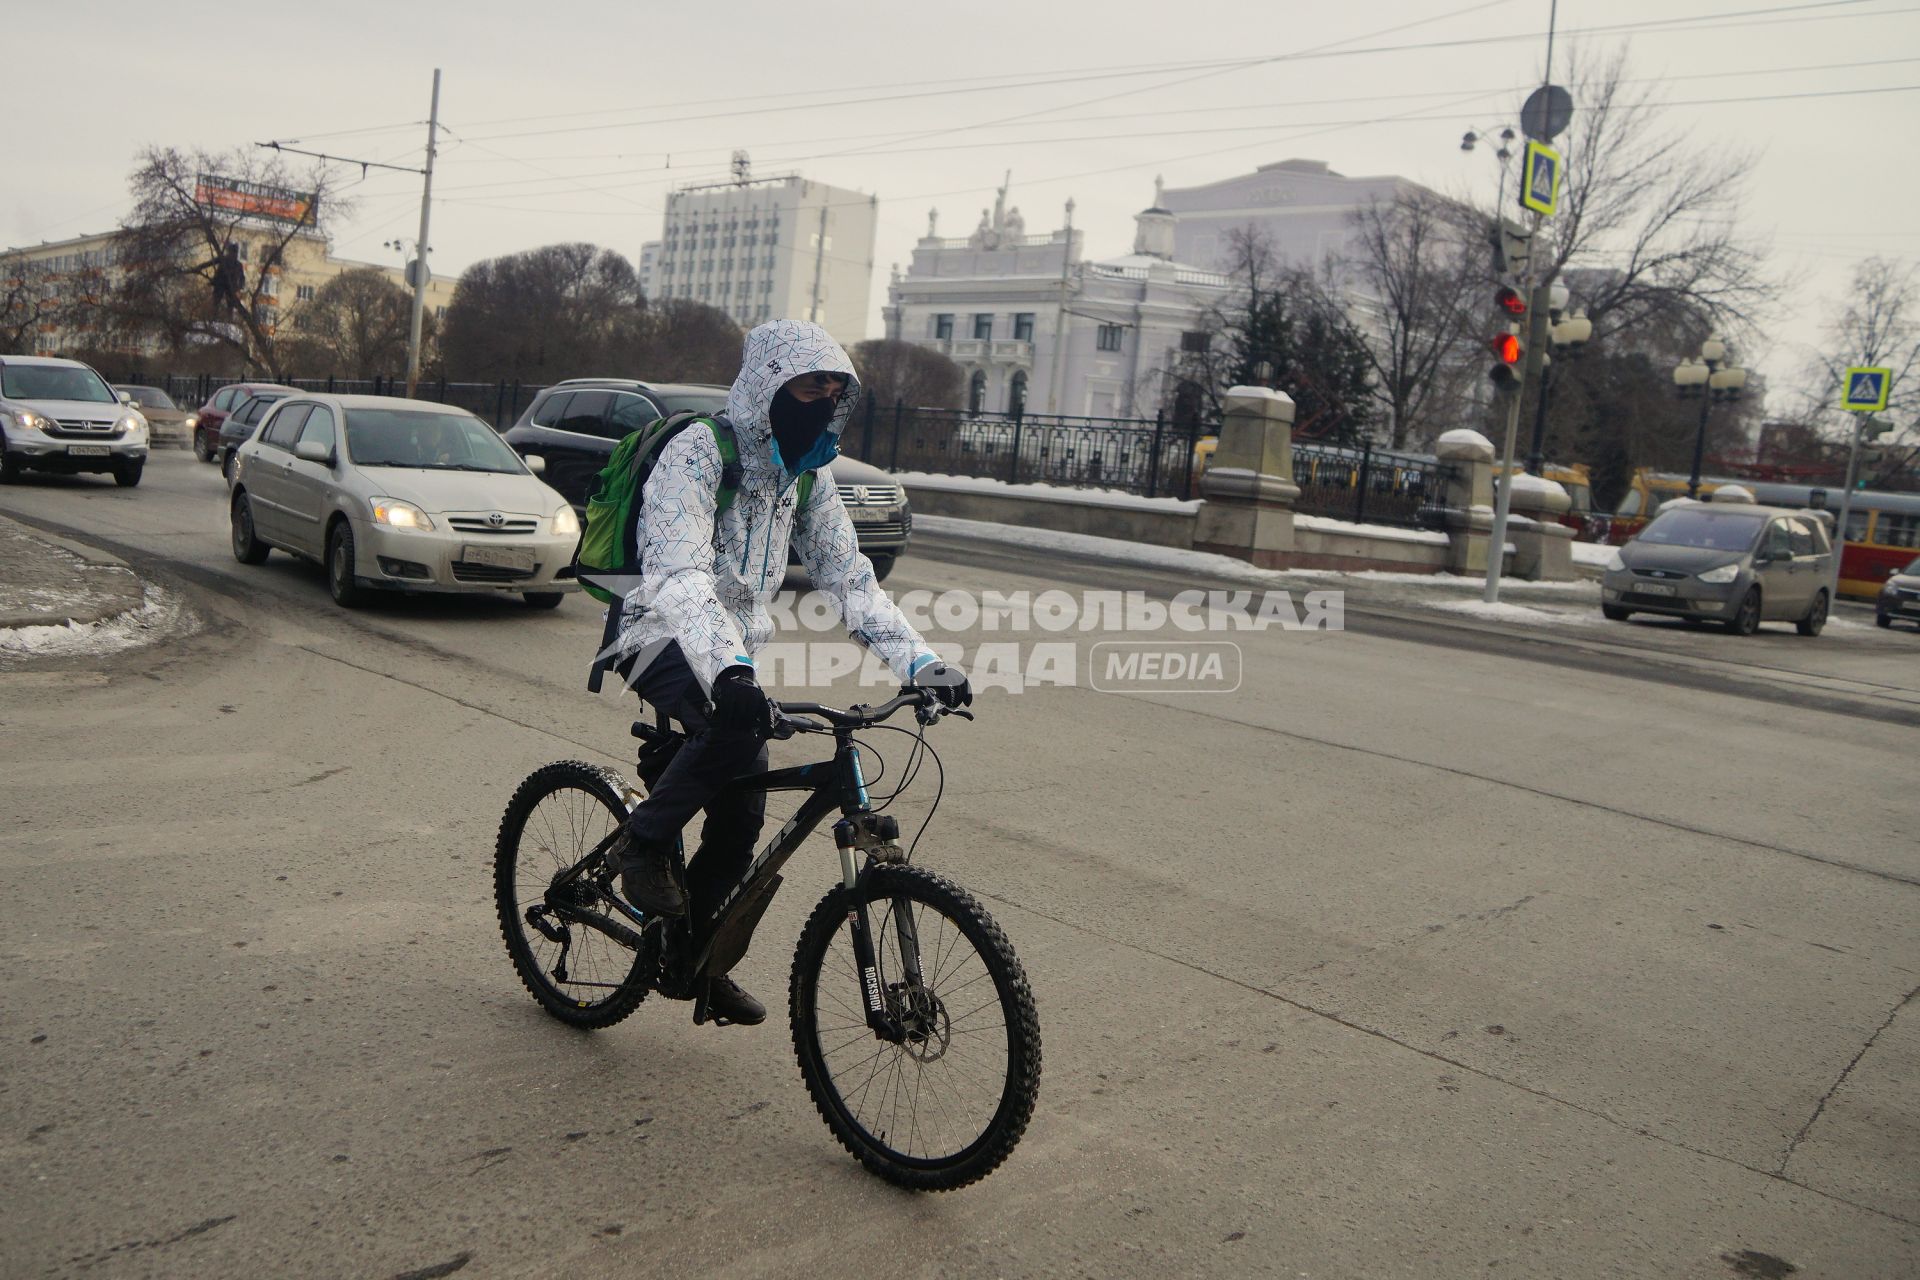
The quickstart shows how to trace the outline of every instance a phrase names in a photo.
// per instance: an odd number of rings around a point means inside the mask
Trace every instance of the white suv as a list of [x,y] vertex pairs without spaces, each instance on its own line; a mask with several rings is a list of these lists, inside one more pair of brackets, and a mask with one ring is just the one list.
[[138,485],[149,450],[149,427],[146,419],[89,366],[77,361],[46,357],[0,356],[0,482],[12,482],[28,469],[61,473],[110,472],[121,487]]

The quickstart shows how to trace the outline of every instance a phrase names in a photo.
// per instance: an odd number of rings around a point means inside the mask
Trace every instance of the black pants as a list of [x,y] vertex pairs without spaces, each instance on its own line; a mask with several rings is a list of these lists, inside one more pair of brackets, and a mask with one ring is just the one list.
[[696,920],[712,913],[750,864],[765,815],[765,791],[728,791],[727,784],[737,776],[766,770],[768,758],[767,744],[757,733],[719,730],[709,724],[707,698],[676,643],[659,652],[631,686],[644,701],[677,719],[689,738],[629,817],[628,826],[641,847],[669,849],[697,810],[707,810],[698,847],[687,868],[687,890]]

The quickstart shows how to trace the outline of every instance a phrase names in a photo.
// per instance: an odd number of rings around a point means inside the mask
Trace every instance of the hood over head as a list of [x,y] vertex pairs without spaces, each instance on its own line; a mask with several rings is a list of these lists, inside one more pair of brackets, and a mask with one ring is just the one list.
[[[845,375],[850,382],[821,438],[823,444],[835,446],[861,395],[861,387],[851,362],[842,347],[818,324],[784,318],[756,326],[745,336],[741,369],[728,393],[726,413],[745,452],[770,459],[773,453],[770,409],[774,396],[788,380],[806,373],[825,372]],[[818,466],[832,458],[831,447],[826,457],[810,465]]]

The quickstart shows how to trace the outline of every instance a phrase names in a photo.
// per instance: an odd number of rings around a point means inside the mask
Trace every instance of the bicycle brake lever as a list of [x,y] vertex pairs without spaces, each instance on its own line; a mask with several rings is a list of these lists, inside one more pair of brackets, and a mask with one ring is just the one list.
[[948,712],[970,721],[975,719],[974,715],[971,711],[961,708],[953,708]]

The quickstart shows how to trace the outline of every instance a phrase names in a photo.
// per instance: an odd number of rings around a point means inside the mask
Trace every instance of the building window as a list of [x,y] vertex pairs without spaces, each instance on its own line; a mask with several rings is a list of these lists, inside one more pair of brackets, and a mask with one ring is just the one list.
[[1122,350],[1123,344],[1124,327],[1119,325],[1102,324],[1097,327],[1097,349],[1103,351],[1117,352]]
[[972,335],[975,340],[990,340],[992,336],[993,318],[992,314],[976,314],[973,318],[973,326]]
[[1028,384],[1028,374],[1023,370],[1018,370],[1010,377],[1007,401],[1007,410],[1009,414],[1017,417],[1023,415],[1026,403]]
[[1015,340],[1031,342],[1033,338],[1034,320],[1034,313],[1017,313],[1014,317],[1013,336]]
[[950,340],[953,335],[953,328],[954,316],[949,313],[935,315],[934,338],[941,340]]
[[310,285],[300,285],[296,287],[296,301],[309,301],[313,299],[316,291],[314,286]]
[[1184,331],[1181,336],[1181,351],[1188,353],[1206,353],[1210,348],[1210,335],[1204,331]]
[[969,385],[969,412],[975,414],[984,412],[987,390],[987,374],[982,370],[976,370],[971,377]]

